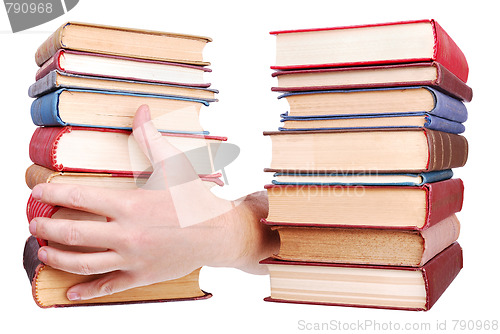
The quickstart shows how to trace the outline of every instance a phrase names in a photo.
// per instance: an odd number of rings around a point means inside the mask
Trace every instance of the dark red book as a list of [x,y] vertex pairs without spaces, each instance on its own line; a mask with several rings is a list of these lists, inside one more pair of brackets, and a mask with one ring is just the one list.
[[210,68],[185,64],[174,63],[163,61],[132,58],[114,55],[108,55],[60,49],[37,70],[36,76],[36,80],[41,79],[53,70],[71,74],[92,76],[130,80],[147,82],[209,88],[210,84],[204,81],[204,72],[211,72]]
[[269,258],[260,262],[269,268],[271,280],[271,295],[265,301],[306,304],[361,307],[423,311],[429,310],[436,302],[459,273],[463,266],[463,259],[462,250],[459,244],[455,242],[421,267],[358,265],[282,261]]
[[424,230],[462,209],[464,187],[462,180],[457,178],[438,182],[425,184],[421,186],[380,186],[290,185],[266,185],[269,202],[269,213],[264,222],[270,225],[302,226],[359,227]]
[[183,277],[174,280],[161,282],[146,286],[131,289],[113,294],[84,301],[71,301],[67,299],[66,292],[71,286],[99,278],[102,275],[78,275],[65,272],[55,269],[39,261],[37,254],[40,247],[35,238],[32,236],[27,239],[24,250],[23,257],[23,264],[31,284],[33,297],[37,305],[42,308],[57,307],[83,306],[157,302],[180,301],[206,299],[211,297],[212,295],[200,289],[199,284],[199,276],[200,268]]
[[275,31],[270,33],[276,36],[277,43],[276,54],[276,64],[272,69],[285,70],[312,68],[381,65],[416,62],[433,61],[439,62],[458,77],[461,81],[467,82],[468,74],[468,66],[465,56],[453,40],[439,24],[433,20],[412,21],[313,29]]
[[[64,171],[114,173],[141,173],[152,169],[149,160],[142,152],[133,138],[131,131],[105,128],[93,128],[65,126],[67,127],[40,127],[36,129],[30,142],[29,152],[31,160],[36,164],[58,171]],[[165,139],[187,155],[198,174],[211,174],[215,172],[212,158],[219,148],[221,142],[227,141],[227,137],[222,137],[198,135],[175,133],[162,133]]]
[[272,74],[278,81],[278,86],[272,87],[272,91],[285,92],[316,91],[376,88],[399,87],[429,86],[458,99],[467,102],[471,101],[473,94],[472,89],[460,79],[439,63],[435,62],[420,62],[390,65],[347,67],[277,71]]

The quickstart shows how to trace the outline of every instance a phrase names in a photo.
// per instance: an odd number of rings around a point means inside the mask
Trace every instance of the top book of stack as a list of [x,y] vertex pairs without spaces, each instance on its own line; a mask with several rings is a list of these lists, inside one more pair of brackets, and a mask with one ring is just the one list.
[[435,20],[412,21],[344,27],[313,29],[275,31],[270,33],[277,36],[276,65],[271,67],[276,70],[289,70],[338,67],[402,64],[422,62],[438,62],[463,82],[467,82],[469,69],[465,56],[456,44]]
[[202,52],[205,46],[211,39],[206,37],[146,30],[106,26],[102,25],[72,22],[64,24],[51,35],[37,50],[35,56],[36,64],[40,66],[54,55],[60,49],[79,51],[116,56],[121,56],[142,59],[206,66],[211,63],[203,61]]

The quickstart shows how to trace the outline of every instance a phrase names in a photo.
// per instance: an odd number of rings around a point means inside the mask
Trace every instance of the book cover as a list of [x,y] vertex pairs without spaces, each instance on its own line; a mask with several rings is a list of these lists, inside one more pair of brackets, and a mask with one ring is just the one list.
[[[343,306],[424,311],[430,310],[459,273],[463,266],[463,259],[462,250],[459,244],[455,242],[421,267],[387,266],[359,265],[282,261],[269,258],[260,262],[269,266],[271,279],[271,296],[264,299],[265,301],[320,305]],[[322,285],[322,291],[318,291],[316,282],[321,279],[320,273],[325,273],[326,277],[333,272],[337,274],[353,274],[353,279],[358,276],[362,279],[366,276],[365,272],[383,276],[379,282],[374,282],[374,285],[383,284],[385,288],[381,296],[372,291],[371,295],[366,292],[360,290],[363,286],[352,282],[345,278],[345,284],[341,284],[337,281],[325,281]],[[392,278],[396,275],[390,275],[388,271],[401,272],[399,276],[403,276],[405,270],[411,276],[414,285],[418,276],[418,289],[424,293],[418,297],[410,293],[408,289],[403,290],[410,294],[401,299],[401,292],[392,291],[386,287],[399,280]],[[288,286],[281,286],[280,281],[286,278],[286,272],[291,272]],[[304,275],[302,267],[311,267]],[[362,294],[367,297],[363,299],[354,297]],[[354,285],[352,289],[347,288],[348,285]],[[298,275],[292,276],[296,271]],[[305,278],[310,279],[305,283]],[[303,292],[299,296],[297,292]]]
[[[357,89],[391,87],[429,86],[460,100],[470,102],[474,93],[470,87],[438,62],[416,62],[401,64],[370,66],[348,67],[340,67],[315,69],[276,71],[271,75],[278,78],[278,86],[270,88],[272,91],[283,92],[292,92],[341,89]],[[411,74],[414,71],[423,73],[417,74]]]
[[85,301],[69,301],[66,297],[66,292],[71,286],[98,278],[100,275],[89,275],[87,276],[68,273],[58,270],[46,265],[39,260],[37,255],[40,246],[32,235],[26,240],[23,256],[23,265],[31,285],[33,298],[37,305],[42,308],[58,307],[89,306],[121,304],[178,301],[198,300],[210,298],[212,294],[205,292],[199,288],[199,269],[188,275],[175,280],[156,283],[148,286],[135,288],[107,296],[100,297]]
[[[437,61],[457,76],[462,82],[467,82],[469,68],[465,57],[463,53],[453,40],[435,20],[416,20],[411,21],[338,27],[310,29],[274,31],[270,34],[277,36],[277,63],[272,69],[289,70],[303,68],[378,65],[424,61]],[[426,43],[424,52],[417,48],[424,41],[420,40],[410,45],[416,49],[405,48],[404,52],[392,54],[388,59],[385,52],[388,45],[396,45],[416,36],[420,36],[416,29],[425,29],[425,41],[432,44],[430,52]],[[370,50],[370,56],[362,55],[356,60],[349,56],[336,58],[327,54],[324,58],[321,50],[337,49],[341,47],[348,49],[360,49],[365,51]],[[320,54],[306,63],[301,63],[286,54],[292,49],[301,49],[303,48],[309,49]],[[311,33],[321,32],[325,38],[314,40]],[[346,38],[340,37],[338,32],[345,32],[351,36],[357,36],[358,38]],[[285,48],[282,43],[292,41],[290,48]],[[298,40],[301,35],[311,36],[304,41]],[[374,37],[380,37],[381,41],[377,44],[373,43]],[[432,33],[428,35],[426,26],[430,26]],[[396,28],[393,33],[388,32],[388,28]]]

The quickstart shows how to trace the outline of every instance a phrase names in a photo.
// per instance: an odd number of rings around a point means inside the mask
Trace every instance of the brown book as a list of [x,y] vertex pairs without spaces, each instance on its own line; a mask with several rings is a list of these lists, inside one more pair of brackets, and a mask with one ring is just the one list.
[[212,40],[206,37],[129,28],[117,27],[87,23],[69,22],[64,24],[59,28],[40,45],[35,54],[35,61],[39,67],[61,48],[87,52],[131,57],[135,58],[167,61],[200,65],[208,65],[209,63],[203,61],[202,52],[205,45]]
[[386,266],[337,264],[325,263],[280,261],[270,258],[260,262],[269,266],[271,282],[271,294],[265,301],[295,303],[397,309],[421,311],[429,310],[444,292],[458,274],[463,265],[462,249],[459,244],[455,242],[421,267]]
[[463,101],[471,101],[473,94],[472,89],[443,66],[436,62],[424,62],[381,66],[371,66],[349,67],[277,71],[271,74],[278,79],[278,86],[271,89],[275,91],[292,92],[299,91],[377,88],[394,87],[423,86],[430,86]]
[[423,265],[440,252],[457,240],[460,229],[460,223],[454,214],[423,231],[394,229],[341,228],[329,227],[320,227],[272,226],[273,230],[278,230],[281,242],[279,252],[273,256],[277,259],[290,261],[384,265],[410,266],[415,267]]
[[401,129],[385,128],[387,129],[359,130],[278,131],[264,132],[264,135],[269,135],[272,140],[272,159],[271,166],[266,171],[327,173],[336,172],[364,172],[368,171],[391,172],[419,172],[440,170],[461,167],[466,163],[468,152],[467,140],[463,136],[426,129]]
[[200,289],[199,284],[199,268],[186,276],[173,280],[158,283],[142,287],[135,288],[113,294],[84,301],[71,301],[67,299],[66,294],[67,290],[72,286],[81,283],[91,281],[101,276],[99,275],[78,275],[65,272],[58,270],[44,264],[38,260],[37,254],[39,247],[37,240],[31,235],[26,242],[23,257],[23,263],[32,287],[33,297],[37,305],[43,308],[93,305],[135,303],[175,301],[205,299],[211,297],[211,293],[207,293]]

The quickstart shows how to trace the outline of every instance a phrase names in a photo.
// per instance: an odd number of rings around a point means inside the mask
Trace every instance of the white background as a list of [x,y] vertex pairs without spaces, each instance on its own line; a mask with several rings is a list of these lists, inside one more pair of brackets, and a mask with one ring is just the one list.
[[[310,323],[335,321],[352,322],[371,320],[388,327],[389,322],[403,324],[429,323],[434,333],[438,322],[446,322],[446,331],[453,332],[453,320],[500,320],[498,279],[497,275],[499,220],[496,212],[498,201],[496,174],[498,146],[498,38],[497,10],[493,1],[422,1],[414,2],[392,1],[197,1],[110,1],[82,0],[75,8],[62,17],[24,32],[12,34],[4,9],[0,9],[2,126],[0,133],[2,154],[1,241],[0,298],[2,306],[0,316],[3,333],[29,328],[32,332],[74,333],[114,331],[125,333],[164,333],[171,329],[188,332],[285,332],[302,332],[298,326],[300,320]],[[36,69],[34,54],[37,47],[64,22],[70,20],[210,36],[215,40],[205,48],[205,59],[211,62],[213,71],[209,76],[213,88],[220,89],[219,102],[203,110],[203,125],[215,135],[225,135],[242,149],[241,155],[227,169],[230,184],[222,189],[221,196],[235,198],[261,189],[270,178],[261,171],[270,163],[270,140],[262,136],[262,131],[276,129],[279,124],[279,114],[287,110],[286,102],[276,100],[277,93],[269,91],[275,83],[269,67],[274,64],[274,37],[267,33],[273,30],[337,26],[433,18],[450,34],[466,55],[470,68],[469,85],[474,89],[474,100],[468,104],[469,114],[465,133],[470,145],[469,161],[465,167],[454,172],[465,182],[465,206],[458,216],[462,223],[460,242],[464,250],[464,269],[430,312],[412,312],[267,303],[261,299],[269,295],[269,277],[249,275],[234,269],[206,268],[202,270],[201,287],[215,295],[208,301],[41,310],[33,302],[28,281],[22,265],[22,252],[25,240],[29,234],[24,208],[30,192],[24,182],[24,172],[29,165],[28,144],[34,128],[29,115],[31,100],[27,95],[28,86],[33,82]]]

